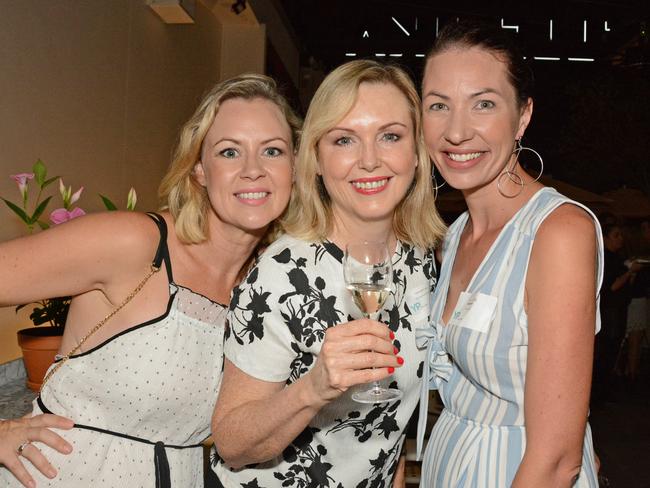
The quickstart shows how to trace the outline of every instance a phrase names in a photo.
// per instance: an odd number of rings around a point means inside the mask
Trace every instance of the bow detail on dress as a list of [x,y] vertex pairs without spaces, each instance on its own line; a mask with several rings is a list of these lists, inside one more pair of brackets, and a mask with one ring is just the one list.
[[416,344],[419,349],[427,348],[426,359],[426,363],[423,369],[423,381],[421,386],[417,438],[417,460],[421,459],[423,443],[428,415],[428,401],[430,389],[438,389],[441,385],[443,381],[447,382],[451,376],[452,368],[452,364],[447,353],[444,348],[436,327],[432,326],[425,328],[416,328]]

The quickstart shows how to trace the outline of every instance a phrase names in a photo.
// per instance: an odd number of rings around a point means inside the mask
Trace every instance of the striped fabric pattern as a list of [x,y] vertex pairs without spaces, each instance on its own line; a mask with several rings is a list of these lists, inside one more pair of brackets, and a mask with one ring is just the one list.
[[[486,332],[453,325],[444,328],[441,322],[452,268],[460,236],[468,220],[468,213],[461,215],[449,230],[443,249],[443,261],[437,289],[433,300],[432,321],[444,347],[452,359],[452,371],[447,381],[437,382],[445,409],[433,429],[423,460],[421,487],[451,488],[456,487],[496,488],[510,486],[525,451],[524,390],[528,346],[527,317],[524,307],[524,285],[531,251],[537,229],[547,216],[560,205],[570,203],[582,207],[595,219],[592,213],[579,203],[571,201],[548,186],[538,191],[504,227],[471,280],[466,291],[470,293],[478,292],[498,298],[494,318]],[[597,487],[591,433],[587,425],[583,451],[583,463],[577,487]],[[602,283],[603,263],[603,246],[600,228],[597,224],[599,254],[597,287]],[[600,327],[599,312],[597,314],[596,333]]]

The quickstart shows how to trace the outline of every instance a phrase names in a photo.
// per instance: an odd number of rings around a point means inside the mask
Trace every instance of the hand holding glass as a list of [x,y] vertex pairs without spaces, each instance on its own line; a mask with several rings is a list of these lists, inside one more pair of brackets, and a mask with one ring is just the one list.
[[[345,284],[347,288],[351,293],[355,303],[363,313],[365,318],[376,319],[377,314],[383,305],[390,292],[390,284],[392,280],[392,269],[390,252],[385,242],[364,242],[347,244],[343,263]],[[356,392],[351,396],[355,401],[363,403],[379,403],[396,401],[404,395],[400,390],[383,388],[376,380],[368,390]]]

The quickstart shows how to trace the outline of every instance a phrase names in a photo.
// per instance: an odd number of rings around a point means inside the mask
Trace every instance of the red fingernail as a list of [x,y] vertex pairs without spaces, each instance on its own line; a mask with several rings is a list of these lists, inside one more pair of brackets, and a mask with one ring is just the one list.
[[404,359],[402,357],[398,356],[397,359],[398,364],[401,365],[404,363]]
[[393,374],[394,370],[394,368],[392,367],[388,367],[388,370],[389,374]]
[[396,355],[399,351],[397,347],[395,345],[394,347],[394,354]]
[[393,340],[394,340],[395,336],[395,335],[391,330],[390,333],[390,339]]

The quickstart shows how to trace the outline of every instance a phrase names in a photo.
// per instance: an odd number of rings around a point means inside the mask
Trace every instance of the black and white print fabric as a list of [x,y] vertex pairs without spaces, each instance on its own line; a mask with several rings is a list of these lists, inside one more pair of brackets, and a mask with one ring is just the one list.
[[[230,469],[215,455],[211,461],[224,487],[266,488],[279,487],[311,488],[330,487],[390,487],[402,444],[406,425],[417,403],[424,355],[415,345],[415,328],[427,326],[430,296],[437,280],[433,254],[403,243],[398,243],[393,258],[393,288],[378,318],[395,333],[395,343],[406,363],[383,383],[402,390],[405,394],[401,400],[390,404],[364,405],[351,400],[352,389],[322,409],[305,430],[274,460],[238,470]],[[345,286],[342,265],[343,251],[331,242],[309,243],[284,235],[269,247],[241,285],[234,290],[228,314],[229,327],[226,333],[225,354],[239,369],[260,380],[290,384],[304,376],[316,363],[327,328],[362,317]]]

